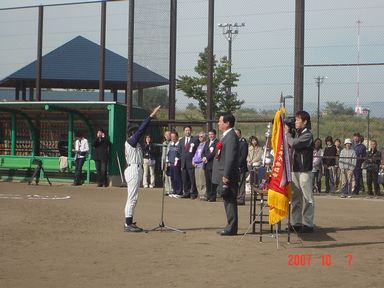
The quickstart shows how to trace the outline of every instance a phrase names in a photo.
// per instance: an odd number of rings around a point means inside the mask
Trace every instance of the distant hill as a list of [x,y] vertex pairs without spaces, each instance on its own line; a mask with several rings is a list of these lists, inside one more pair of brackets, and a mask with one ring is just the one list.
[[[371,102],[365,103],[361,106],[366,107],[367,107],[371,110],[370,115],[371,117],[380,118],[384,118],[384,101],[382,102]],[[305,110],[312,115],[317,113],[317,103],[309,102],[305,102],[303,106],[304,106],[304,110]],[[257,110],[276,110],[277,106],[278,105],[265,105],[261,106],[253,107]],[[289,101],[289,103],[286,103],[286,107],[288,114],[292,114],[293,109],[293,105],[292,101]],[[355,103],[345,103],[344,102],[345,106],[354,108],[355,107]],[[326,106],[320,105],[320,109],[322,109]],[[244,107],[247,107],[246,103],[245,103]]]
[[[60,100],[64,101],[68,100],[83,101],[98,101],[98,92],[82,91],[42,91],[42,99],[47,101],[50,100]],[[362,106],[370,108],[371,112],[371,117],[380,118],[384,118],[384,101],[382,102],[370,102],[362,104]],[[0,89],[0,101],[14,101],[14,93],[15,93],[13,89]],[[311,115],[317,112],[317,103],[309,102],[304,102],[304,110],[308,111]],[[253,108],[257,110],[271,110],[275,111],[278,107],[278,105],[266,105],[254,107],[249,107],[246,102],[243,106],[247,108]],[[293,109],[293,105],[292,101],[287,101],[286,106],[288,114],[292,114]],[[105,101],[112,101],[113,98],[112,93],[105,91]],[[125,97],[123,93],[118,93],[118,102],[124,103],[124,97]],[[356,103],[350,103],[344,102],[345,105],[354,108]],[[325,107],[322,104],[321,109]],[[28,97],[28,91],[27,94]]]

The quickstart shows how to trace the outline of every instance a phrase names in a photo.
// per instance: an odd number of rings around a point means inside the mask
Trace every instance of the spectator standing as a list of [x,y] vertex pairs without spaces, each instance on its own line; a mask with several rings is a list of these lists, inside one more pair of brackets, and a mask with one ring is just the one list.
[[356,154],[357,159],[355,168],[353,173],[354,175],[354,180],[355,182],[353,190],[353,194],[358,195],[364,184],[363,185],[362,169],[362,165],[365,160],[366,154],[366,146],[362,143],[363,139],[361,135],[358,133],[354,133],[353,138],[353,148]]
[[171,138],[168,149],[166,160],[167,165],[169,168],[169,172],[171,180],[172,192],[168,196],[178,198],[183,195],[182,189],[181,164],[180,158],[181,154],[179,143],[178,134],[176,131],[172,131],[170,136]]
[[[380,196],[380,187],[378,181],[378,175],[380,167],[381,156],[381,152],[377,150],[377,141],[375,140],[371,140],[369,146],[370,144],[370,148],[367,154],[366,167],[367,176],[367,180],[368,194],[371,195]],[[374,189],[373,191],[372,189],[372,185]]]
[[[143,187],[146,188],[154,188],[155,184],[155,166],[156,160],[155,162],[154,148],[152,142],[151,136],[150,135],[146,135],[144,139],[143,156],[143,161],[144,159],[143,166],[144,171],[143,178]],[[148,186],[148,183],[148,175],[150,179],[150,182]]]
[[[380,172],[381,170],[384,174],[384,147],[382,147],[380,151],[381,153],[380,169]],[[382,184],[383,190],[384,188],[384,181]]]
[[341,150],[339,161],[339,165],[341,172],[341,188],[340,190],[341,194],[341,198],[346,198],[348,194],[352,194],[352,188],[353,172],[356,166],[356,155],[355,151],[350,147],[352,147],[352,143],[351,139],[347,138],[344,141],[344,149]]
[[186,198],[197,199],[197,192],[195,178],[195,172],[194,168],[192,164],[192,159],[195,153],[198,146],[199,142],[197,138],[192,136],[192,126],[185,126],[183,130],[184,136],[179,141],[179,147],[181,155],[181,168],[183,188],[183,196],[180,198]]
[[206,137],[204,132],[200,132],[198,136],[200,142],[194,155],[192,159],[192,163],[195,169],[195,176],[196,186],[199,198],[199,199],[203,200],[207,200],[206,189],[206,183],[204,169],[203,167],[204,165],[202,153],[204,148],[205,147]]
[[206,141],[202,154],[204,165],[204,171],[205,173],[207,201],[211,202],[215,202],[216,200],[216,191],[217,185],[212,183],[212,175],[213,163],[216,152],[216,145],[218,141],[216,137],[216,131],[217,130],[213,129],[209,131],[208,132],[208,141]]
[[163,173],[163,182],[164,188],[166,195],[172,194],[173,193],[172,188],[170,175],[169,171],[169,167],[166,160],[170,142],[171,142],[171,131],[168,130],[164,132],[164,141],[162,144],[162,150],[161,165]]
[[62,134],[60,137],[60,141],[58,143],[58,148],[60,157],[59,158],[59,171],[62,172],[66,172],[68,168],[68,143],[67,136],[66,134]]
[[252,135],[249,139],[249,143],[247,159],[248,170],[252,170],[254,168],[252,167],[257,167],[261,165],[264,151],[263,147],[259,146],[259,142],[257,137]]
[[312,189],[314,193],[321,193],[321,188],[322,168],[322,155],[323,157],[322,141],[320,138],[316,138],[314,141],[313,159],[312,170],[313,175],[312,184]]
[[336,155],[335,172],[334,178],[335,180],[335,188],[339,193],[340,185],[340,174],[339,159],[340,153],[342,149],[341,143],[340,139],[336,138],[334,142],[336,149],[337,152]]
[[239,188],[237,198],[237,204],[240,205],[245,205],[245,185],[247,174],[248,169],[247,167],[248,145],[246,139],[242,137],[241,130],[237,128],[235,131],[239,139],[239,156],[238,160],[239,176],[240,174],[239,181]]
[[110,143],[106,137],[105,133],[103,129],[99,129],[97,132],[95,141],[93,143],[93,159],[95,162],[97,172],[97,176],[98,182],[97,187],[107,187],[108,182],[107,175],[107,170],[109,158],[110,147]]
[[335,182],[334,180],[337,151],[336,147],[333,142],[333,138],[331,136],[327,136],[325,139],[326,146],[324,150],[323,157],[323,164],[325,179],[325,184],[326,188],[325,193],[333,193],[335,190]]
[[71,185],[75,186],[82,185],[82,168],[87,156],[89,149],[88,141],[83,135],[80,131],[75,134],[75,147],[72,152],[75,152],[75,166],[74,183]]

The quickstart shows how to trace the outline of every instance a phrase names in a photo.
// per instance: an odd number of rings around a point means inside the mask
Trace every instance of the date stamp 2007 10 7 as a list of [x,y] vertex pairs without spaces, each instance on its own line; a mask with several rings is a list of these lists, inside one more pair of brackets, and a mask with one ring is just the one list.
[[[331,254],[324,254],[320,255],[320,262],[314,261],[314,257],[312,257],[312,254],[288,254],[288,266],[299,267],[310,266],[313,264],[319,264],[322,266],[329,267],[333,265],[333,258]],[[347,265],[350,266],[352,265],[352,258],[353,258],[351,253],[345,255],[345,260]]]

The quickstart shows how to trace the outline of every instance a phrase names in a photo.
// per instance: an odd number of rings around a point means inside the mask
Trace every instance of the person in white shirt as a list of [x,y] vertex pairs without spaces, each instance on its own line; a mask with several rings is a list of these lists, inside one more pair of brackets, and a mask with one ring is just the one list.
[[88,141],[83,135],[80,131],[75,134],[76,141],[75,142],[75,146],[73,150],[75,154],[75,169],[74,182],[75,183],[71,184],[75,186],[82,185],[82,168],[87,156],[89,149]]
[[139,187],[143,177],[143,153],[139,141],[152,119],[160,109],[160,105],[153,110],[153,111],[148,118],[143,121],[139,127],[132,127],[128,128],[127,135],[128,139],[125,143],[125,155],[127,167],[124,172],[127,185],[127,199],[124,211],[125,215],[124,232],[141,232],[144,230],[137,226],[135,222],[133,222],[134,210],[137,204]]

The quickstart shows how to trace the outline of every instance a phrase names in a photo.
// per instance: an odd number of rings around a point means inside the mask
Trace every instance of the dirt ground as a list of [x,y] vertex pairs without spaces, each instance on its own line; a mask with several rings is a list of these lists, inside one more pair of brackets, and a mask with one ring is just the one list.
[[[371,199],[363,198],[341,199],[336,196],[316,196],[316,232],[312,234],[292,235],[291,244],[287,244],[287,233],[280,233],[278,250],[276,240],[267,235],[260,244],[258,235],[223,237],[216,234],[226,221],[222,202],[211,203],[197,200],[165,198],[164,224],[183,230],[185,234],[167,230],[144,233],[124,233],[122,227],[124,219],[123,213],[126,197],[126,188],[96,188],[94,184],[77,187],[55,183],[52,188],[42,182],[39,186],[22,183],[1,183],[0,185],[0,288],[29,287],[158,287],[370,287],[383,287],[384,249],[384,199]],[[157,227],[160,222],[162,189],[141,189],[135,219],[141,227],[148,229]],[[249,226],[249,204],[239,207],[239,233],[243,234]]]

